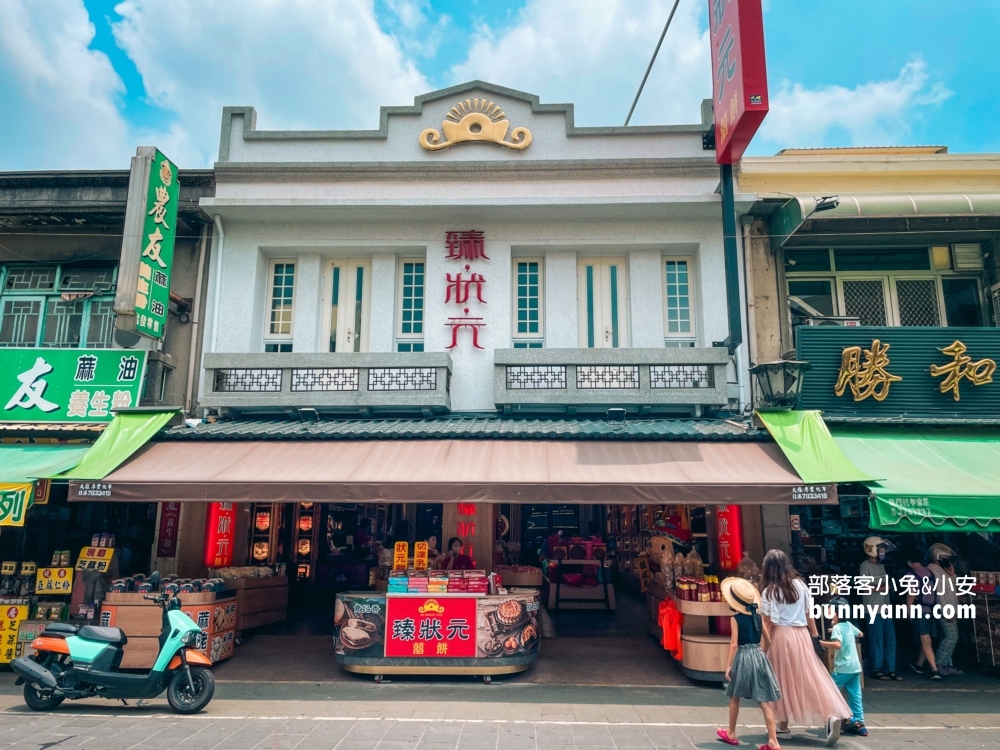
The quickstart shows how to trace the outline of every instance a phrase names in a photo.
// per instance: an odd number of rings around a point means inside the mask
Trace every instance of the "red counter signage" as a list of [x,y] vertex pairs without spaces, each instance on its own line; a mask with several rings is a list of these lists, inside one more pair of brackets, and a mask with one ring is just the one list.
[[477,625],[477,598],[425,598],[389,597],[387,603],[385,657],[475,657],[477,653],[476,629]]
[[738,162],[768,111],[768,98],[761,0],[709,0],[709,24],[712,64],[716,154],[718,164],[732,164]]
[[743,539],[740,507],[736,505],[721,505],[717,507],[716,522],[719,557],[719,568],[728,571],[735,571],[743,555]]
[[232,503],[210,503],[207,512],[203,560],[204,566],[210,568],[228,567],[232,564],[236,519],[236,506]]

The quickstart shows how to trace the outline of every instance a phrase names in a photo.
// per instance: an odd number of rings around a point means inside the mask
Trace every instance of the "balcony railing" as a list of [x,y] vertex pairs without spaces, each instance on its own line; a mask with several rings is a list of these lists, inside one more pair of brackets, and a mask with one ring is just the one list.
[[353,414],[390,413],[420,413],[428,416],[450,412],[450,389],[451,359],[448,353],[302,353],[210,354],[204,356],[205,381],[200,402],[202,406],[235,412],[282,413],[297,409],[311,408],[321,412]]
[[729,357],[725,348],[664,348],[660,349],[507,349],[494,351],[494,401],[505,413],[529,412],[566,412],[570,413],[603,412],[612,407],[624,407],[629,414],[661,414],[674,413],[699,414],[702,410],[722,407],[728,404],[726,369]]

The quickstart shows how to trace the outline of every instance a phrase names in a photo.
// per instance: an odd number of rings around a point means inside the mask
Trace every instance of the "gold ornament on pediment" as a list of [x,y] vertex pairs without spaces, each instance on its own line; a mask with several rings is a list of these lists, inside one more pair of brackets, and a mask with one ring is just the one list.
[[433,128],[427,128],[420,133],[419,140],[421,147],[430,151],[437,151],[457,144],[471,142],[486,142],[517,150],[523,150],[532,142],[532,135],[526,127],[517,127],[511,133],[511,141],[504,140],[510,125],[503,110],[494,102],[476,98],[463,100],[451,108],[442,124],[444,139],[441,132]]

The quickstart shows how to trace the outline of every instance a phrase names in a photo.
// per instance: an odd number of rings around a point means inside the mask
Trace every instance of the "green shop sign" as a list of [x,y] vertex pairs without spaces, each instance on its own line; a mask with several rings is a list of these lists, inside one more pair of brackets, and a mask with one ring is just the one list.
[[115,310],[123,318],[122,322],[132,322],[137,333],[156,339],[163,338],[169,310],[169,296],[180,187],[177,168],[157,148],[140,146],[132,161]]
[[138,406],[147,352],[140,350],[17,349],[0,349],[0,422],[109,422],[113,417],[112,411]]
[[847,417],[979,418],[1000,416],[1000,373],[995,373],[1000,357],[1000,328],[884,327],[800,326],[797,330],[797,357],[812,365],[803,380],[800,408],[822,410],[825,415]]

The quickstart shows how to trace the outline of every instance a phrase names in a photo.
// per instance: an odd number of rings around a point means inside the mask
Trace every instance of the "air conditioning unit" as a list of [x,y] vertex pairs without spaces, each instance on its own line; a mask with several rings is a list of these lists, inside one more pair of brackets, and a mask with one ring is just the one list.
[[803,324],[811,326],[839,326],[856,327],[861,325],[859,317],[849,316],[813,316],[805,319]]
[[992,307],[994,318],[994,326],[1000,326],[1000,283],[999,283],[992,286],[990,290],[991,295]]
[[984,267],[981,249],[981,245],[977,243],[966,243],[962,244],[952,244],[952,251],[953,267],[955,271],[982,271]]

